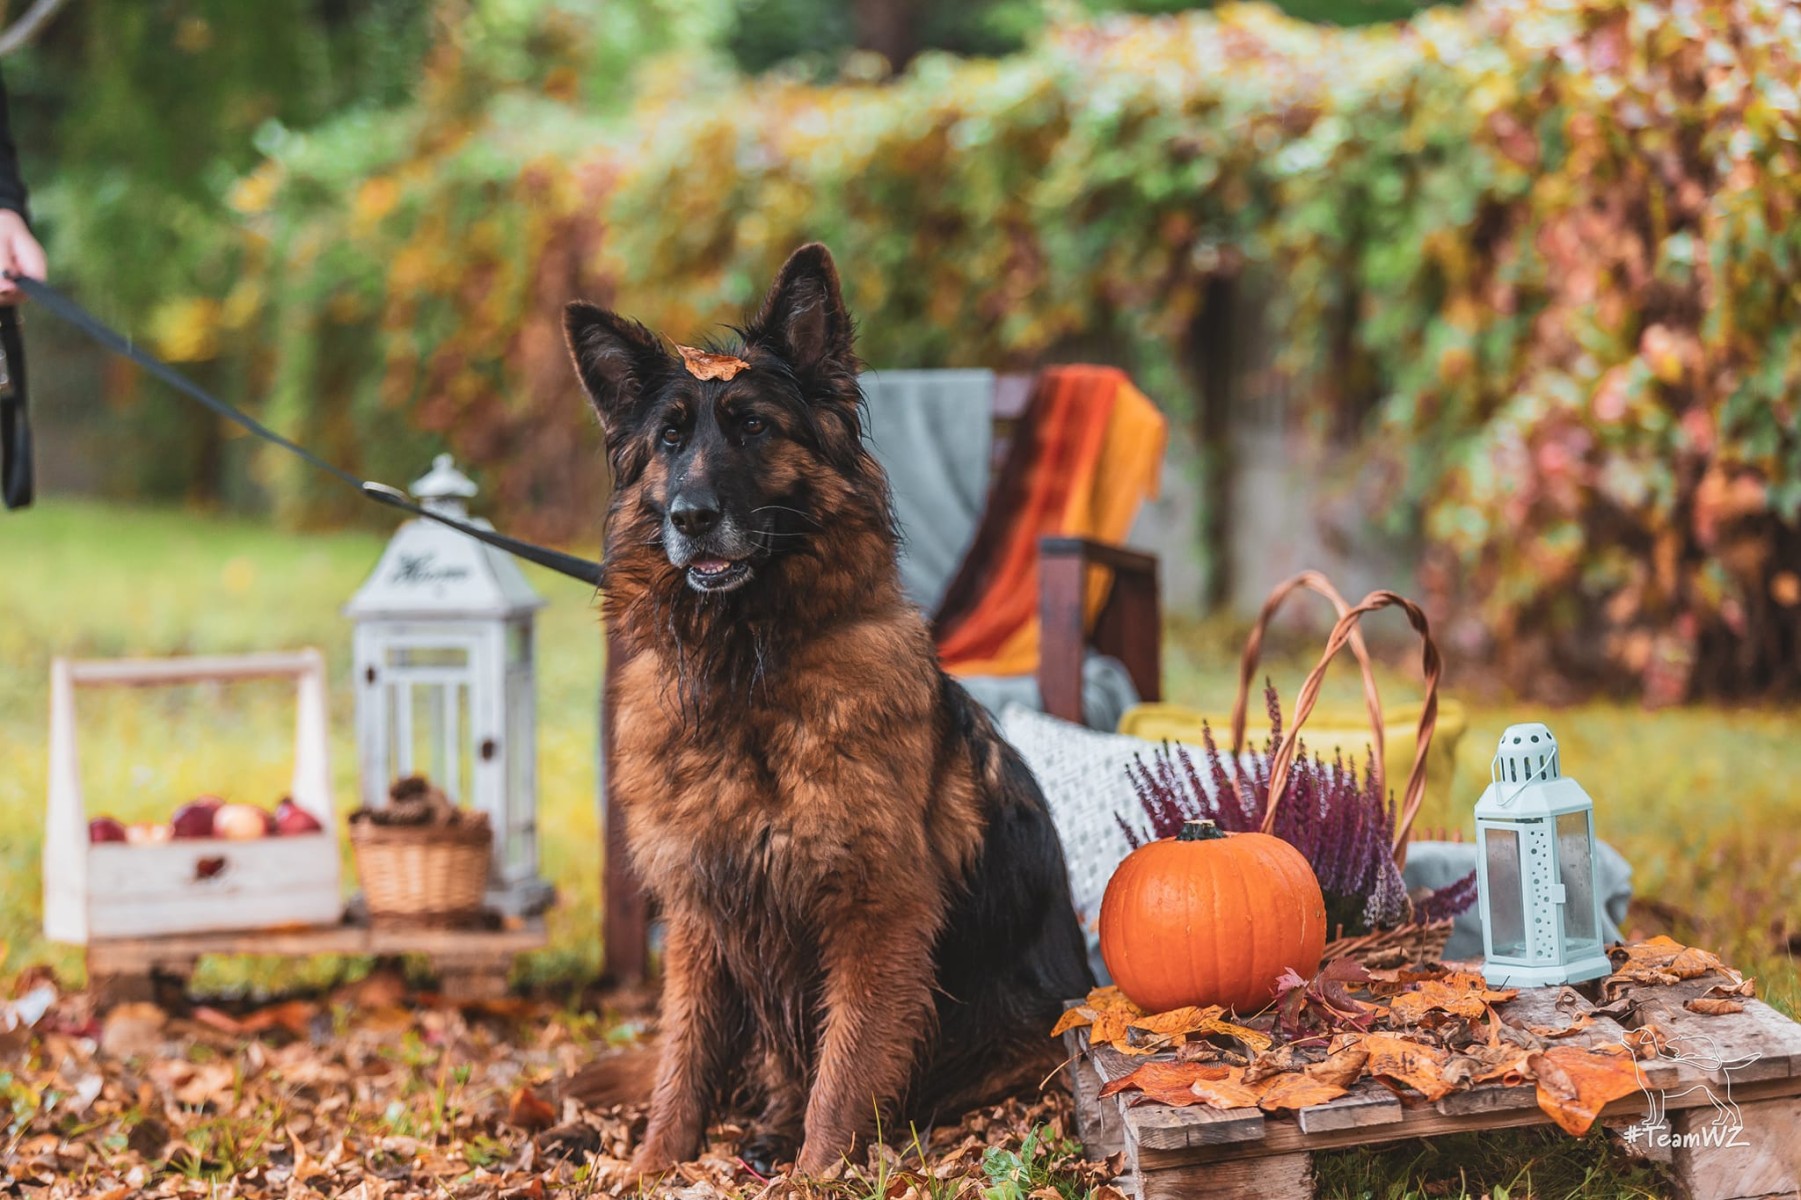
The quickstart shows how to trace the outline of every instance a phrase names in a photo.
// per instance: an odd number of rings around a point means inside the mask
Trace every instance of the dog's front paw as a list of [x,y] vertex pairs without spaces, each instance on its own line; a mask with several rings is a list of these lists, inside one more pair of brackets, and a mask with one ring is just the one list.
[[795,1163],[795,1174],[802,1177],[833,1178],[846,1167],[849,1144],[808,1137]]
[[680,1158],[658,1142],[647,1142],[638,1148],[631,1160],[630,1173],[645,1183],[651,1183],[674,1168]]
[[796,1145],[792,1137],[774,1130],[756,1130],[748,1135],[739,1148],[739,1158],[757,1175],[767,1178],[777,1174],[780,1166],[794,1161]]

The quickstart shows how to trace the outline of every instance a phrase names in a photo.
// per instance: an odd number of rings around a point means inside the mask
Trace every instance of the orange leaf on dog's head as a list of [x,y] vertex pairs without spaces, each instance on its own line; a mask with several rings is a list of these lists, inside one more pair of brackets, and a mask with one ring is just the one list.
[[706,351],[678,344],[677,348],[689,373],[697,379],[729,381],[751,365],[747,362],[735,356]]

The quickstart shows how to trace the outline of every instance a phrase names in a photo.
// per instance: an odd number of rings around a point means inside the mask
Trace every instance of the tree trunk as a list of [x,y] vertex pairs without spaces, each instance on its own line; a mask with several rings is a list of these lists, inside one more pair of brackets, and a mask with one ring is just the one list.
[[884,56],[897,74],[904,69],[919,50],[917,35],[919,21],[918,0],[853,0],[853,20],[857,48],[872,51]]

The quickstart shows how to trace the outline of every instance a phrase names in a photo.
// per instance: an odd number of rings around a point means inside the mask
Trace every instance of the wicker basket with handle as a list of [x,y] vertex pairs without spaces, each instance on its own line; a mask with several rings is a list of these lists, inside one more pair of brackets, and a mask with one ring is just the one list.
[[[1302,728],[1314,709],[1326,670],[1339,651],[1349,644],[1359,664],[1372,727],[1374,773],[1377,795],[1387,794],[1383,775],[1384,719],[1372,665],[1358,626],[1364,615],[1388,607],[1400,607],[1421,639],[1425,697],[1421,710],[1414,757],[1403,794],[1392,845],[1397,866],[1404,866],[1411,829],[1424,797],[1428,751],[1436,727],[1441,660],[1424,613],[1411,601],[1391,591],[1373,591],[1352,607],[1323,575],[1310,571],[1291,577],[1271,592],[1248,638],[1241,662],[1239,687],[1232,718],[1232,761],[1236,765],[1242,752],[1249,691],[1269,621],[1286,598],[1298,590],[1311,590],[1331,602],[1338,616],[1321,657],[1301,687],[1291,724],[1271,758],[1269,796],[1261,831],[1271,833],[1299,748]],[[1352,937],[1338,936],[1325,947],[1325,961],[1346,956],[1373,965],[1434,958],[1442,954],[1453,924],[1447,919],[1430,922],[1409,921],[1393,928]]]
[[371,923],[383,927],[456,928],[478,923],[483,912],[493,835],[486,822],[415,825],[385,825],[366,820],[352,820],[349,828],[355,863]]

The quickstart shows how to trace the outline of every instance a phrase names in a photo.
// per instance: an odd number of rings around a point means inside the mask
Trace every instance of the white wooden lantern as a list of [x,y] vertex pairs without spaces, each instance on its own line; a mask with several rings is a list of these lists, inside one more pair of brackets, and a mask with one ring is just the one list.
[[1479,894],[1486,958],[1483,976],[1495,986],[1538,986],[1580,982],[1607,974],[1611,967],[1602,942],[1602,911],[1596,882],[1592,800],[1576,781],[1562,774],[1558,743],[1545,724],[1512,725],[1504,732],[1491,768],[1491,782],[1475,807],[1478,840]]
[[[537,848],[534,613],[544,604],[508,555],[440,523],[417,517],[400,526],[374,570],[343,611],[355,621],[354,646],[360,788],[365,807],[384,807],[393,781],[410,775],[425,774],[453,800],[487,813],[494,833],[488,904],[502,913],[525,916],[548,907],[554,893],[539,876]],[[430,472],[410,487],[422,506],[486,528],[487,523],[467,515],[466,502],[478,489],[442,454]]]
[[[285,653],[102,661],[55,660],[52,665],[48,803],[43,858],[44,932],[49,940],[81,944],[108,939],[313,925],[336,925],[341,919],[340,858],[330,786],[323,659],[318,650]],[[116,842],[91,844],[81,778],[75,701],[77,688],[228,682],[287,677],[296,684],[296,721],[291,800],[319,821],[320,831],[242,841],[200,838],[139,845]],[[230,780],[220,780],[219,789],[229,792]]]

